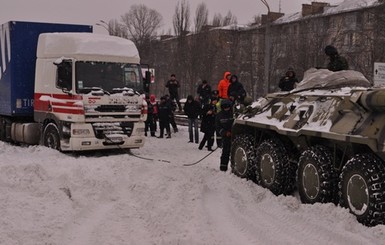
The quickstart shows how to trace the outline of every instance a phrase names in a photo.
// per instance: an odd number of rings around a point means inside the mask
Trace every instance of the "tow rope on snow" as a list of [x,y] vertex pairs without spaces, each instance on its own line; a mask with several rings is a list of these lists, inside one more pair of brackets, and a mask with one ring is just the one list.
[[127,151],[127,153],[130,155],[140,159],[151,161],[158,161],[163,162],[170,163],[170,161],[161,159],[155,159],[143,157],[136,155],[134,153],[133,154],[129,148]]
[[[142,157],[137,155],[133,153],[132,153],[131,149],[127,149],[121,148],[118,144],[118,148],[124,151],[130,155],[137,158],[144,160],[151,161],[158,161],[162,162],[171,163],[171,161],[162,159],[157,159]],[[217,147],[209,153],[207,155],[195,162],[186,164],[183,164],[183,166],[191,166],[195,165],[199,163],[205,159],[218,149],[218,147]],[[110,140],[112,143],[113,141],[109,139],[109,138],[105,136],[105,140]]]
[[[137,155],[133,153],[132,153],[131,149],[127,149],[123,148],[118,145],[117,146],[118,148],[123,151],[132,156],[143,160],[152,161],[158,161],[163,162],[170,163],[170,161],[161,159],[157,159],[157,160],[155,159],[143,157]],[[112,143],[114,143],[111,139],[106,136],[104,136],[104,138]]]
[[205,156],[199,160],[195,162],[187,164],[183,164],[183,166],[191,166],[195,165],[199,163],[209,156],[215,151],[219,148],[217,147]]

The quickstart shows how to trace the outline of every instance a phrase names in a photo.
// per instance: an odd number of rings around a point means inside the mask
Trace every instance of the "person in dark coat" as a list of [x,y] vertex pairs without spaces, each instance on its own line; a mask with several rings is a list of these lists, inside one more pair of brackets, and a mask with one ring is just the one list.
[[325,47],[325,54],[330,57],[330,61],[327,66],[327,69],[334,72],[336,71],[347,70],[349,69],[349,66],[347,61],[344,57],[340,56],[337,50],[334,46],[330,45],[329,45]]
[[208,84],[207,80],[203,80],[201,84],[199,85],[197,89],[197,93],[199,97],[201,104],[202,107],[210,103],[211,90],[211,86]]
[[201,129],[200,131],[204,133],[204,136],[198,148],[201,150],[205,145],[207,141],[207,147],[209,151],[212,151],[212,147],[214,143],[215,123],[216,111],[216,105],[218,101],[218,97],[212,97],[210,104],[208,104],[203,107],[202,114]]
[[238,81],[238,77],[236,75],[232,75],[230,79],[230,84],[228,88],[228,97],[231,101],[235,102],[236,101],[240,103],[242,103],[246,95],[246,92],[242,84]]
[[167,133],[167,138],[171,138],[170,122],[170,118],[172,115],[172,110],[165,96],[162,96],[158,107],[158,115],[160,131],[160,134],[158,138],[163,138],[164,132],[165,128]]
[[171,100],[169,95],[167,94],[166,93],[165,97],[168,104],[172,110],[172,116],[170,118],[170,123],[174,131],[174,133],[177,133],[178,131],[177,125],[175,121],[175,117],[176,103],[172,100]]
[[158,104],[157,104],[155,99],[155,95],[150,95],[150,99],[146,99],[147,103],[148,110],[147,111],[147,118],[145,122],[145,136],[147,136],[147,131],[150,130],[150,133],[154,138],[155,134],[156,126],[156,122],[158,110]]
[[290,91],[294,89],[296,84],[299,82],[293,69],[291,68],[289,68],[286,73],[285,76],[282,77],[279,82],[279,87],[281,90],[282,91]]
[[171,74],[170,81],[169,79],[165,86],[168,88],[170,96],[170,98],[172,101],[175,100],[178,106],[180,112],[181,110],[182,112],[182,107],[180,101],[178,90],[180,86],[180,84],[178,80],[176,80],[176,78],[175,74]]
[[193,95],[188,95],[187,100],[184,106],[184,111],[188,118],[189,138],[189,143],[192,143],[194,139],[194,133],[195,135],[195,143],[199,143],[198,119],[198,118],[201,112],[201,107],[200,103],[196,100],[195,101]]
[[216,130],[222,138],[222,152],[220,160],[220,170],[223,171],[227,171],[228,167],[228,163],[230,158],[231,146],[231,133],[232,127],[234,120],[232,110],[232,102],[229,100],[223,100],[221,104],[221,111],[217,114],[215,123],[216,127]]

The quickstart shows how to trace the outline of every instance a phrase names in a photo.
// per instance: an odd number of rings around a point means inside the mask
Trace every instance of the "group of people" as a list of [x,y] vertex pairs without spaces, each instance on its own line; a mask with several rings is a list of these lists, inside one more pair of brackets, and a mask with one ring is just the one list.
[[146,97],[148,110],[147,111],[147,119],[145,123],[145,136],[147,136],[149,130],[152,137],[156,137],[155,133],[157,130],[157,121],[159,121],[159,134],[158,138],[162,138],[166,135],[166,138],[171,138],[171,129],[170,124],[175,132],[173,133],[179,132],[175,121],[174,112],[176,109],[176,105],[171,99],[169,95],[165,95],[161,97],[159,103],[156,99],[155,95],[151,94],[148,99]]
[[[246,96],[246,91],[236,75],[226,71],[222,80],[218,83],[217,90],[213,90],[205,79],[197,88],[197,96],[189,95],[183,107],[181,105],[178,91],[180,84],[176,78],[175,74],[171,74],[170,80],[166,83],[170,96],[166,95],[161,97],[159,103],[155,101],[155,96],[151,95],[148,101],[148,117],[146,123],[146,136],[149,129],[152,136],[155,136],[156,126],[156,121],[159,120],[160,135],[157,138],[163,138],[166,130],[167,138],[171,138],[171,131],[170,124],[176,133],[178,130],[174,118],[174,112],[178,106],[179,111],[184,111],[188,119],[189,143],[194,143],[199,144],[198,149],[202,150],[206,144],[209,151],[213,151],[214,138],[217,138],[218,147],[222,147],[222,152],[220,162],[220,171],[227,171],[231,148],[231,130],[234,119],[233,112],[233,105],[238,103],[242,104]],[[334,46],[329,45],[325,47],[325,53],[330,59],[327,68],[332,71],[337,71],[349,69],[348,63],[344,57],[340,56],[337,50]],[[279,88],[283,91],[288,91],[293,90],[298,82],[294,69],[289,68],[283,77],[279,80]],[[199,143],[199,119],[201,119],[200,131],[204,134],[203,138]]]
[[[197,87],[197,96],[188,95],[184,106],[181,105],[178,91],[180,84],[173,73],[165,86],[168,88],[170,95],[165,95],[161,97],[159,102],[156,101],[155,95],[150,95],[147,100],[148,108],[148,114],[145,126],[145,136],[149,130],[151,136],[156,137],[155,133],[157,130],[157,121],[159,121],[159,134],[158,138],[171,138],[171,125],[176,133],[178,130],[175,120],[174,114],[177,108],[185,113],[188,119],[189,143],[194,143],[199,144],[198,149],[201,150],[206,146],[209,151],[213,151],[214,140],[216,137],[218,147],[222,147],[222,152],[220,170],[226,171],[230,155],[231,141],[231,126],[233,122],[233,117],[232,108],[235,103],[242,103],[246,96],[246,92],[243,86],[239,81],[237,76],[233,75],[229,72],[225,72],[223,78],[218,84],[218,90],[212,90],[206,79]],[[205,134],[200,142],[199,140],[199,131]],[[199,128],[199,121],[200,123],[200,131]]]
[[[339,54],[337,49],[333,46],[331,45],[327,45],[324,50],[325,54],[329,57],[329,62],[326,68],[331,71],[335,72],[337,71],[348,70],[349,66],[347,61],[344,57]],[[289,68],[283,77],[280,79],[279,84],[279,88],[283,91],[289,91],[293,90],[296,86],[297,83],[299,82],[293,69],[294,68]]]

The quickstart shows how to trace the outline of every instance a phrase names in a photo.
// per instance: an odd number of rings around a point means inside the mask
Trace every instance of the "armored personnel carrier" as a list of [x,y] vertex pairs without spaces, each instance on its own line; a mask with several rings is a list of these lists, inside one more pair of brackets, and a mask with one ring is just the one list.
[[280,92],[269,94],[246,107],[235,119],[232,131],[231,165],[233,173],[241,177],[252,179],[259,185],[268,189],[276,195],[293,193],[297,188],[302,203],[333,202],[349,209],[357,218],[359,222],[369,226],[385,224],[385,88],[373,88],[370,83],[361,73],[354,71],[331,72],[323,69],[310,69],[305,73],[304,78],[295,89],[289,92]]

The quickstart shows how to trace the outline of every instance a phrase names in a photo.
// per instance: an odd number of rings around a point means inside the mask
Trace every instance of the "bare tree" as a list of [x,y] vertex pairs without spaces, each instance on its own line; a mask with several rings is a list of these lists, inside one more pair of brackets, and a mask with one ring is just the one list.
[[121,37],[124,38],[128,38],[127,30],[125,26],[121,24],[115,19],[108,21],[108,30],[110,35],[115,36]]
[[262,19],[261,15],[254,15],[252,18],[251,23],[249,24],[250,26],[253,25],[261,24],[262,23]]
[[180,3],[179,0],[175,8],[175,11],[173,19],[173,23],[174,31],[177,36],[181,36],[186,34],[188,32],[190,25],[190,9],[189,4],[186,0],[182,0]]
[[153,9],[148,8],[147,6],[143,4],[137,5],[132,5],[128,13],[121,16],[122,21],[127,29],[130,39],[137,45],[139,50],[142,47],[146,45],[150,42],[155,39],[157,35],[157,31],[160,27],[162,22],[162,17],[160,13]]
[[222,26],[226,26],[234,24],[237,24],[237,17],[232,14],[231,11],[228,11],[227,15],[223,18],[222,22]]
[[212,25],[217,27],[222,26],[222,19],[223,19],[221,14],[220,13],[216,13],[213,17],[212,21]]
[[201,31],[203,26],[208,24],[208,15],[209,13],[206,4],[203,2],[197,6],[195,18],[194,23],[195,21],[195,32],[197,33]]

